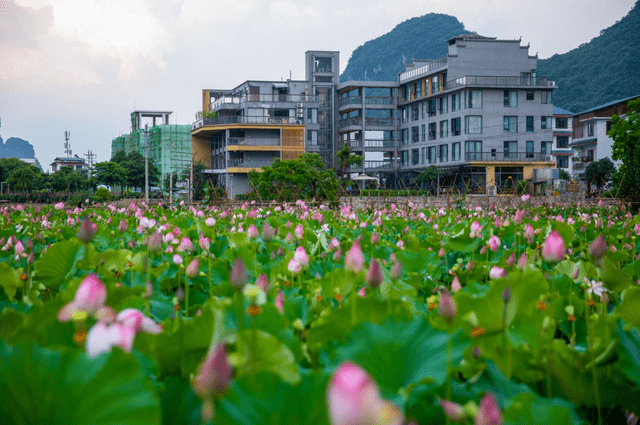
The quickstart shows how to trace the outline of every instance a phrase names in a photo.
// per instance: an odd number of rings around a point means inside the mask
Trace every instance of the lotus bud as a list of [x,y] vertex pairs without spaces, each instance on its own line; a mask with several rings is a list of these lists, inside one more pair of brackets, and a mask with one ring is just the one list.
[[118,230],[120,233],[124,233],[127,229],[127,224],[125,219],[121,219],[121,220],[118,226]]
[[349,270],[357,274],[361,271],[364,265],[364,259],[360,244],[356,241],[352,246],[345,256],[345,269]]
[[360,288],[357,293],[358,293],[359,296],[363,298],[366,296],[366,291],[364,286]]
[[438,306],[438,311],[441,317],[450,324],[455,318],[456,314],[456,306],[455,302],[450,294],[445,290],[440,293],[440,298]]
[[172,259],[173,259],[173,263],[178,266],[182,265],[183,263],[183,259],[179,254],[175,254]]
[[278,292],[276,296],[275,302],[275,306],[278,310],[281,315],[285,314],[284,313],[283,307],[284,303],[284,295],[281,289],[279,288],[278,287]]
[[58,321],[70,321],[76,312],[82,311],[88,314],[94,314],[99,308],[103,306],[107,295],[106,288],[96,274],[90,274],[79,285],[74,297],[73,301],[65,305],[58,313]]
[[451,291],[454,293],[456,293],[462,289],[461,284],[457,276],[455,276],[451,285]]
[[526,253],[523,252],[520,257],[517,264],[518,268],[522,270],[527,266],[528,262],[527,258]]
[[462,406],[456,403],[441,399],[438,401],[448,419],[455,423],[459,423],[463,421],[465,417],[465,414]]
[[265,221],[262,231],[262,236],[264,241],[267,242],[271,241],[275,236],[275,232],[273,227],[270,225],[268,221]]
[[476,415],[475,421],[475,425],[503,425],[502,415],[500,410],[495,399],[491,393],[488,391],[482,399]]
[[292,232],[288,232],[285,238],[285,242],[291,244],[289,243],[293,243],[293,237],[291,233]]
[[488,244],[489,248],[492,252],[497,252],[500,247],[500,240],[497,236],[493,235],[489,238]]
[[277,251],[277,256],[281,257],[282,256],[284,255],[284,251],[282,246],[280,246]]
[[150,252],[155,252],[160,250],[161,248],[162,238],[159,232],[157,230],[151,234],[147,239],[147,247]]
[[227,361],[224,345],[220,344],[211,347],[205,359],[199,367],[197,376],[194,378],[193,385],[194,390],[202,399],[208,399],[215,395],[221,394],[227,387],[231,379],[232,370]]
[[27,251],[33,251],[34,243],[32,238],[30,238],[27,240],[26,247]]
[[254,224],[251,224],[248,229],[247,231],[247,235],[249,238],[250,239],[257,239],[259,235],[259,232],[257,228]]
[[303,238],[304,234],[304,229],[302,225],[300,224],[299,224],[295,227],[294,232],[295,235],[299,240]]
[[552,231],[548,236],[543,245],[542,250],[542,255],[545,260],[549,262],[557,262],[561,261],[564,257],[566,251],[564,242],[560,234],[556,231]]
[[335,252],[333,256],[333,260],[336,262],[340,261],[340,260],[342,256],[342,251],[340,246]]
[[516,263],[516,259],[515,252],[512,252],[510,256],[508,258],[506,262],[506,266],[511,267],[515,265]]
[[379,241],[379,237],[378,233],[374,231],[371,237],[371,243],[372,245],[376,245]]
[[477,359],[477,358],[481,357],[481,349],[480,351],[479,347],[475,346],[473,349],[472,353],[473,357]]
[[199,271],[199,257],[195,257],[189,264],[186,269],[186,273],[189,278],[193,278],[197,276]]
[[294,254],[294,258],[303,266],[305,266],[309,264],[309,258],[304,248],[305,247],[300,246],[295,250]]
[[83,243],[87,244],[93,240],[97,231],[97,223],[92,223],[88,217],[85,217],[80,226],[78,233],[78,237]]
[[490,278],[493,279],[507,278],[507,273],[505,269],[495,266],[490,270]]
[[509,302],[511,300],[512,296],[509,286],[506,286],[503,292],[502,297],[503,301],[505,304]]
[[237,289],[241,289],[248,281],[248,273],[245,265],[243,261],[240,257],[237,257],[231,269],[230,274],[230,281],[233,286]]
[[597,238],[593,240],[588,249],[590,255],[593,259],[597,260],[603,257],[607,249],[607,244],[603,234],[600,234]]
[[371,287],[376,288],[382,283],[383,277],[381,268],[379,264],[376,259],[372,259],[370,266],[366,274],[366,283],[370,285]]
[[402,262],[398,260],[395,263],[391,270],[391,276],[394,281],[399,279],[402,275]]

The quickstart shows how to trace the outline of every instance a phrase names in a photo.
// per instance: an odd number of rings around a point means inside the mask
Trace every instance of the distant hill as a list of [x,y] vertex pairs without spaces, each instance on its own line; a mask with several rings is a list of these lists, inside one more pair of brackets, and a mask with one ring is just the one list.
[[22,159],[27,158],[35,158],[35,152],[33,146],[29,142],[22,139],[13,137],[8,139],[5,143],[0,136],[0,158],[9,158],[13,157]]
[[545,76],[556,82],[559,88],[553,92],[553,104],[562,108],[577,113],[608,102],[640,94],[640,1],[638,1],[630,12],[614,25],[601,31],[600,36],[564,54],[557,54],[546,60],[539,60],[537,70],[538,76]]
[[431,13],[405,21],[398,25],[390,32],[366,43],[354,50],[340,79],[342,82],[350,80],[366,80],[375,81],[392,81],[397,79],[397,73],[405,71],[404,60],[408,63],[412,63],[412,58],[427,60],[437,59],[446,55],[448,47],[445,40],[471,31],[465,30],[464,25],[453,16]]

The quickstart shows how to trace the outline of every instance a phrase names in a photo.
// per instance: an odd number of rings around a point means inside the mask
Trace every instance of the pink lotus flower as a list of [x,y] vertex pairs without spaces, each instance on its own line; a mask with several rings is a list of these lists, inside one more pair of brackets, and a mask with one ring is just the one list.
[[125,219],[122,219],[119,224],[118,229],[118,230],[120,233],[124,233],[127,229],[127,224]]
[[264,226],[263,224],[262,234],[263,240],[267,242],[271,241],[275,236],[276,232],[272,226],[270,225],[268,221],[265,221]]
[[460,423],[465,418],[465,414],[462,406],[456,403],[449,401],[440,399],[438,402],[443,409],[444,413],[449,419],[455,423]]
[[457,276],[455,276],[451,285],[451,289],[453,293],[456,293],[462,289],[461,284]]
[[247,235],[249,238],[250,239],[257,239],[259,235],[259,232],[257,228],[254,224],[251,224],[248,229],[247,231]]
[[119,312],[116,317],[116,322],[120,323],[123,325],[132,329],[136,332],[144,332],[154,334],[159,334],[162,330],[162,326],[146,316],[140,311],[136,309],[130,308],[129,309],[125,309]]
[[268,293],[269,289],[269,283],[268,278],[265,274],[261,274],[256,281],[256,286],[257,286],[265,292],[265,294]]
[[294,233],[297,238],[298,239],[302,239],[304,235],[304,229],[301,224],[298,224],[294,230]]
[[379,237],[378,233],[374,231],[371,237],[371,243],[372,245],[376,245],[379,241]]
[[491,279],[496,279],[505,278],[507,277],[507,273],[505,269],[495,266],[490,270],[490,274],[489,274]]
[[214,218],[210,217],[207,217],[205,221],[206,226],[211,227],[215,225],[216,224],[216,220]]
[[516,263],[516,261],[515,252],[512,252],[510,256],[508,258],[506,262],[506,265],[510,267],[515,265]]
[[87,355],[89,357],[95,357],[103,353],[110,351],[112,346],[117,346],[130,353],[132,347],[134,338],[136,333],[134,329],[124,326],[119,323],[108,325],[103,322],[98,322],[88,332],[85,344]]
[[188,277],[192,278],[197,276],[199,271],[199,260],[196,256],[189,264],[186,269],[186,273]]
[[278,292],[276,296],[275,302],[275,306],[278,310],[281,315],[285,314],[284,313],[283,309],[284,301],[284,295],[281,289],[279,288],[278,287]]
[[227,387],[231,379],[232,370],[227,361],[224,345],[219,344],[210,348],[204,360],[199,367],[198,373],[194,379],[193,384],[194,391],[202,398],[208,399],[215,395],[221,394]]
[[438,306],[438,311],[441,317],[446,321],[450,323],[455,319],[456,313],[457,311],[455,302],[450,294],[444,289],[440,294],[440,298]]
[[331,251],[340,247],[340,245],[336,238],[332,238],[329,244],[328,249]]
[[329,415],[332,425],[390,425],[401,424],[404,419],[399,409],[380,397],[378,387],[365,370],[356,364],[346,360],[336,370],[332,376],[327,389],[327,398]]
[[497,252],[500,247],[500,240],[497,236],[493,235],[489,238],[488,244],[489,248],[492,252]]
[[391,270],[391,276],[393,280],[398,280],[402,275],[402,262],[397,260]]
[[358,293],[359,296],[363,298],[366,296],[366,291],[364,286],[360,288],[357,293]]
[[302,268],[302,265],[300,261],[294,256],[295,257],[292,257],[288,264],[288,268],[289,272],[294,273],[296,274],[301,272]]
[[381,268],[377,260],[373,259],[372,260],[366,274],[365,280],[367,284],[374,288],[378,287],[383,281],[383,277]]
[[472,238],[477,237],[481,237],[481,232],[483,228],[478,222],[479,221],[474,221],[471,225],[470,231],[470,235],[468,235]]
[[98,278],[96,274],[91,274],[82,281],[75,294],[73,301],[65,305],[58,313],[58,320],[62,322],[68,321],[72,319],[74,313],[82,311],[88,314],[94,314],[99,308],[103,306],[107,295],[105,286]]
[[241,257],[237,257],[234,263],[231,268],[229,280],[234,287],[238,289],[242,289],[246,285],[248,281],[248,272],[244,263]]
[[202,250],[207,251],[209,250],[210,244],[210,239],[205,237],[204,236],[202,233],[200,233],[199,238],[199,245]]
[[590,245],[588,249],[590,256],[595,259],[600,259],[605,253],[607,249],[607,244],[603,234],[600,234]]
[[528,263],[528,259],[527,258],[526,253],[523,252],[518,261],[517,266],[522,270],[526,267]]
[[551,262],[559,262],[564,258],[566,250],[565,249],[565,245],[563,239],[557,231],[552,231],[548,236],[543,245],[542,250],[542,255],[545,260]]
[[78,237],[82,242],[87,243],[91,242],[94,238],[97,231],[97,223],[92,223],[88,217],[85,217],[80,226],[78,233]]
[[499,407],[495,399],[491,393],[487,392],[482,399],[479,407],[477,412],[474,424],[477,425],[502,425],[503,423],[502,415]]
[[181,239],[181,243],[177,249],[177,251],[181,252],[182,251],[193,251],[194,247],[193,244],[189,238],[185,236]]
[[58,202],[60,203],[55,204],[55,207],[54,208],[59,211],[63,209],[64,209],[64,203],[62,202]]
[[356,240],[353,244],[350,250],[346,253],[345,258],[345,269],[352,271],[357,274],[361,271],[364,265],[364,258],[360,245]]
[[523,202],[525,202],[529,200],[530,196],[531,195],[525,194],[521,196],[521,198]]
[[305,247],[300,246],[295,250],[294,254],[294,258],[303,266],[305,266],[309,264],[309,258],[304,248]]
[[183,259],[179,254],[175,254],[173,257],[173,261],[175,265],[179,266],[183,264]]
[[530,244],[531,242],[532,244],[535,233],[533,227],[530,225],[532,224],[526,224],[525,227],[525,231],[524,236],[528,241]]

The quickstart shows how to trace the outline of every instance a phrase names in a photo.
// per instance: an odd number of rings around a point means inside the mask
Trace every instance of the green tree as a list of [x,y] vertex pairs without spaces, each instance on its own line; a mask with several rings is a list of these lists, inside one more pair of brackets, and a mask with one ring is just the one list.
[[48,176],[37,167],[33,165],[28,165],[25,167],[15,167],[6,180],[9,185],[12,192],[34,192],[44,190],[47,186],[48,180]]
[[614,115],[611,120],[612,124],[608,134],[613,139],[612,156],[613,160],[620,160],[623,162],[613,177],[613,183],[617,188],[618,196],[624,199],[632,201],[636,204],[640,204],[640,199],[638,193],[638,188],[640,188],[640,99],[636,99],[628,103],[629,110],[625,118]]
[[7,179],[14,169],[22,167],[26,167],[30,165],[16,158],[0,158],[0,181],[6,181]]
[[610,181],[612,174],[616,171],[615,166],[612,161],[608,158],[604,158],[600,160],[592,162],[588,165],[585,171],[585,179],[591,184],[596,184],[599,192],[606,183]]
[[306,153],[293,160],[281,160],[276,158],[271,166],[262,167],[262,172],[253,171],[249,172],[249,183],[254,192],[254,195],[264,200],[293,201],[300,199],[305,200],[316,199],[334,201],[338,195],[339,182],[334,170],[325,170],[323,161],[318,154]]
[[426,184],[431,187],[436,180],[437,180],[438,176],[442,171],[438,167],[434,165],[430,165],[417,176],[416,176],[414,180],[417,184],[421,186]]
[[570,175],[565,171],[566,170],[561,169],[559,171],[559,179],[562,180],[567,180],[567,181],[571,179]]
[[57,191],[69,191],[86,190],[90,185],[87,175],[80,170],[75,170],[69,166],[63,166],[51,175],[51,182],[52,190]]
[[344,143],[340,150],[337,151],[336,155],[338,159],[339,169],[337,174],[342,182],[346,177],[346,172],[349,167],[362,167],[364,159],[364,157],[353,153],[348,143]]
[[[132,151],[119,164],[125,171],[125,185],[131,188],[144,188],[145,182],[145,160],[143,155],[136,151]],[[149,161],[149,186],[158,186],[160,181],[160,172],[151,159]]]
[[119,164],[122,162],[127,160],[127,154],[123,151],[125,150],[121,150],[112,155],[111,161]]
[[125,171],[121,165],[117,163],[109,161],[101,162],[94,165],[94,179],[96,183],[105,185],[109,187],[116,186],[120,186],[124,184],[126,177]]

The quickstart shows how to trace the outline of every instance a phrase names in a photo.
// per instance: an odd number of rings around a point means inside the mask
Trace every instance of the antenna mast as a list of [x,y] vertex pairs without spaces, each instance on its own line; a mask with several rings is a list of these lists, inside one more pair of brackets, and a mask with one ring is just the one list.
[[64,145],[66,157],[70,157],[72,153],[71,149],[70,148],[69,137],[70,139],[70,132],[66,130],[64,134],[65,136],[65,143]]

